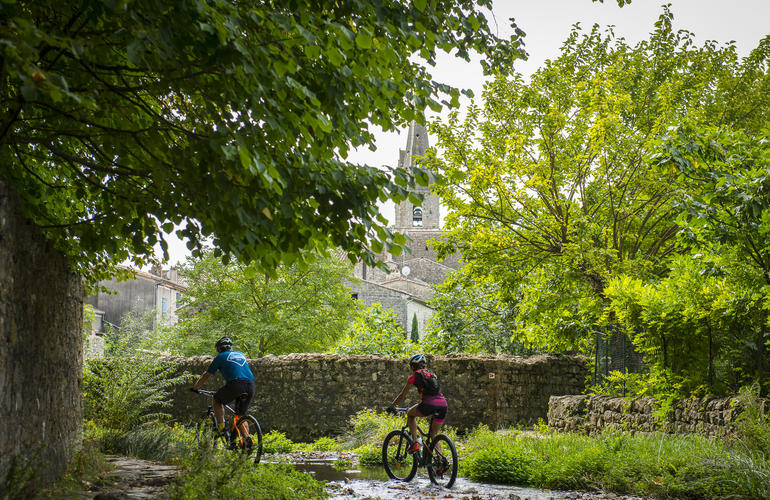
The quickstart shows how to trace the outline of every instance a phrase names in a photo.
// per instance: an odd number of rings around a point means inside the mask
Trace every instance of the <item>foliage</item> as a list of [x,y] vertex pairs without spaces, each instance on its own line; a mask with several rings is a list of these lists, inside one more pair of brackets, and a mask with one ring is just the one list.
[[95,314],[93,305],[88,304],[83,304],[82,329],[82,333],[83,341],[86,342],[87,338],[91,335],[93,327],[93,323],[95,319]]
[[[570,434],[535,435],[516,432],[495,432],[481,426],[467,436],[464,449],[467,454],[460,462],[461,472],[472,479],[534,486],[549,489],[602,491],[665,498],[709,498],[730,496],[734,498],[766,498],[770,484],[766,479],[770,469],[770,462],[755,455],[750,455],[717,441],[694,435],[681,436],[656,433],[631,435],[626,433],[608,432],[592,437]],[[734,476],[729,470],[730,466],[738,467]]]
[[759,397],[760,392],[758,383],[751,386],[745,387],[741,390],[736,400],[742,410],[737,422],[734,440],[731,445],[736,448],[759,455],[764,461],[770,461],[770,402]]
[[295,444],[282,432],[276,430],[272,430],[263,435],[263,453],[277,453],[281,454],[295,452]]
[[86,420],[84,428],[84,441],[97,446],[102,453],[132,456],[142,459],[163,462],[178,460],[186,454],[194,438],[194,432],[177,424],[171,425],[156,421],[138,426],[127,432],[123,430],[103,427],[91,420]]
[[484,68],[508,68],[520,53],[520,29],[508,40],[497,38],[481,8],[491,6],[491,0],[454,0],[442,2],[384,0],[302,1],[253,4],[220,0],[188,2],[162,7],[150,0],[72,2],[19,0],[2,3],[0,161],[3,177],[16,186],[24,211],[69,257],[80,272],[98,280],[111,270],[110,263],[131,257],[138,266],[152,259],[155,243],[167,250],[163,232],[175,232],[197,251],[210,236],[217,248],[244,261],[258,260],[268,268],[313,258],[312,249],[342,247],[353,260],[361,256],[370,266],[383,247],[398,253],[406,239],[391,232],[375,203],[382,199],[404,200],[411,180],[408,173],[350,164],[343,160],[352,147],[374,146],[370,125],[390,130],[421,117],[425,109],[458,104],[459,90],[434,80],[428,71],[442,51],[470,61],[470,52],[482,53]]
[[418,321],[416,313],[414,313],[412,318],[411,327],[410,339],[412,343],[419,344],[420,341]]
[[452,273],[444,283],[434,286],[434,296],[429,303],[435,310],[421,344],[425,351],[437,354],[459,353],[480,354],[506,353],[511,354],[531,354],[535,352],[511,336],[515,330],[516,309],[500,298],[501,283],[473,282],[468,275],[461,271]]
[[362,446],[356,449],[359,457],[359,463],[368,466],[379,466],[383,465],[382,454],[382,443],[377,442]]
[[161,411],[170,404],[169,393],[172,387],[189,382],[193,376],[187,374],[175,375],[176,366],[171,362],[159,360],[155,355],[136,351],[132,354],[85,361],[82,386],[85,418],[93,421],[98,425],[123,432],[127,432],[146,422],[162,419],[168,416]]
[[524,343],[549,350],[575,349],[590,352],[593,338],[602,322],[614,324],[614,317],[605,315],[607,284],[621,274],[646,281],[668,274],[667,258],[676,253],[677,211],[672,202],[687,185],[675,171],[658,168],[662,135],[685,119],[692,123],[720,123],[751,132],[759,130],[768,118],[770,78],[767,69],[769,38],[746,59],[739,60],[734,45],[718,46],[714,41],[696,47],[692,33],[672,30],[672,14],[666,7],[649,38],[632,47],[609,28],[604,33],[596,26],[588,33],[576,27],[563,46],[559,57],[544,64],[528,81],[521,75],[501,76],[485,86],[483,107],[471,106],[463,122],[454,111],[447,120],[432,127],[438,139],[437,149],[427,153],[422,163],[440,174],[434,189],[450,210],[444,220],[448,238],[437,246],[440,254],[461,251],[465,263],[462,282],[478,284],[496,308],[514,313],[511,336]]
[[350,418],[348,430],[344,435],[340,437],[341,442],[340,449],[355,449],[364,446],[375,446],[377,450],[381,450],[381,445],[388,433],[394,429],[402,427],[405,421],[405,417],[391,415],[384,413],[379,413],[371,409],[363,409]]
[[374,303],[365,309],[357,309],[346,335],[342,337],[332,351],[338,353],[351,355],[358,354],[375,354],[393,357],[405,357],[417,351],[418,347],[406,338],[405,333],[399,324],[395,313],[391,310],[386,310],[378,303]]
[[745,349],[744,343],[754,340],[753,328],[746,328],[752,321],[752,317],[761,306],[752,296],[754,291],[729,280],[724,272],[737,261],[730,262],[730,253],[727,249],[721,257],[710,259],[701,255],[685,256],[672,260],[670,273],[666,278],[653,282],[644,282],[624,276],[612,280],[606,291],[611,303],[608,309],[630,331],[636,332],[632,337],[633,344],[655,371],[674,382],[679,382],[685,394],[704,386],[711,393],[735,392],[747,382],[744,372],[750,366],[742,353]]
[[54,483],[38,494],[35,498],[61,499],[66,498],[77,498],[78,494],[84,491],[93,490],[95,486],[102,486],[110,483],[114,480],[107,475],[113,467],[99,449],[98,444],[88,439],[84,439],[82,448],[78,450],[67,468],[65,474]]
[[260,500],[293,500],[326,498],[324,482],[314,480],[310,475],[298,471],[288,464],[282,463],[261,463],[257,466],[246,456],[224,450],[217,452],[212,447],[211,440],[198,440],[182,462],[183,471],[178,480],[169,487],[170,499],[209,498],[252,498]]
[[13,500],[22,500],[31,497],[38,487],[38,463],[43,451],[43,445],[33,449],[33,453],[28,455],[16,454],[10,457],[8,461],[8,467],[0,487],[4,499]]
[[308,449],[311,451],[320,451],[324,452],[337,450],[336,449],[340,446],[337,440],[333,438],[329,437],[322,437],[309,444]]
[[334,462],[333,467],[334,469],[343,471],[351,468],[353,464],[352,460],[351,460],[347,458],[339,458]]
[[231,337],[240,349],[250,357],[297,352],[319,351],[334,343],[346,329],[354,302],[343,280],[352,274],[349,263],[327,254],[307,266],[285,265],[277,267],[271,276],[259,271],[256,265],[233,262],[225,264],[211,252],[207,252],[200,258],[190,258],[180,272],[189,285],[186,293],[180,300],[182,306],[181,319],[174,329],[177,333],[172,348],[186,355],[201,355],[211,353],[214,340],[223,334]]
[[[770,388],[768,373],[770,342],[768,327],[770,303],[770,175],[770,125],[751,136],[741,129],[698,127],[688,123],[672,131],[666,139],[664,154],[660,156],[660,168],[674,171],[694,189],[681,190],[677,199],[680,215],[678,222],[683,227],[682,244],[705,257],[701,272],[709,281],[718,283],[724,296],[715,291],[703,301],[712,315],[703,315],[710,334],[715,329],[727,351],[722,357],[737,366],[736,385],[744,385],[756,380],[765,394]],[[720,327],[731,321],[736,325],[728,331],[720,331]],[[769,39],[765,53],[770,53]]]

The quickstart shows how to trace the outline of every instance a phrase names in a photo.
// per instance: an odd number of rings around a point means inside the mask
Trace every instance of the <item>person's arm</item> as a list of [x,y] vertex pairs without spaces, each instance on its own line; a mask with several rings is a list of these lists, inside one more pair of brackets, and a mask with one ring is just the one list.
[[207,380],[210,376],[211,375],[208,370],[202,374],[193,386],[192,389],[194,390],[198,390]]
[[411,382],[407,382],[400,393],[399,394],[393,401],[390,406],[394,406],[396,405],[405,399],[410,389],[415,386]]

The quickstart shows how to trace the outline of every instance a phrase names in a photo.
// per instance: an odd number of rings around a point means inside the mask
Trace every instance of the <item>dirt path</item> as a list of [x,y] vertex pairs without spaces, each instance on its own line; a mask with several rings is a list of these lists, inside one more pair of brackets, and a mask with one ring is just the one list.
[[164,491],[164,487],[174,479],[178,472],[178,468],[170,465],[165,465],[130,457],[107,455],[107,461],[115,466],[114,470],[110,471],[109,476],[115,481],[108,487],[102,488],[98,491],[82,492],[80,498],[90,498],[96,500],[135,500],[164,499],[168,498]]

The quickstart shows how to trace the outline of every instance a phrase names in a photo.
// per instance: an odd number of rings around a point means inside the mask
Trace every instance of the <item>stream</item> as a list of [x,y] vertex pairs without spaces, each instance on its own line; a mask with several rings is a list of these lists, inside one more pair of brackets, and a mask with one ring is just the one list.
[[404,499],[420,500],[425,499],[452,499],[485,500],[499,499],[522,500],[612,499],[631,498],[612,494],[595,494],[587,493],[550,491],[504,485],[478,483],[459,477],[451,489],[442,488],[431,483],[424,469],[419,469],[416,477],[411,482],[401,482],[388,479],[383,467],[367,467],[353,464],[349,469],[340,470],[334,467],[336,457],[327,457],[311,458],[307,457],[293,462],[293,466],[298,470],[311,474],[318,480],[327,481],[330,499],[341,500]]

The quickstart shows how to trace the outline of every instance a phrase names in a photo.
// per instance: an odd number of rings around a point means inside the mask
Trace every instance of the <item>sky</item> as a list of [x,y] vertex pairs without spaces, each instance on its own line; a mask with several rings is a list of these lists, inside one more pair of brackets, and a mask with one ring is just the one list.
[[[654,28],[654,23],[663,10],[662,4],[671,4],[675,29],[685,29],[693,33],[698,44],[710,39],[722,43],[735,41],[739,55],[746,56],[770,31],[770,0],[633,0],[630,5],[618,7],[616,0],[607,0],[603,3],[595,3],[590,0],[493,0],[490,22],[501,38],[511,35],[510,18],[526,33],[525,48],[529,55],[527,61],[517,61],[513,68],[526,76],[531,74],[547,60],[558,57],[560,48],[574,24],[579,22],[586,31],[597,23],[601,26],[614,25],[615,33],[632,45],[646,38]],[[431,74],[438,80],[462,89],[471,89],[478,98],[481,94],[485,78],[477,61],[467,62],[448,55],[438,58],[436,67],[431,68]],[[363,148],[351,153],[347,161],[375,166],[396,165],[399,150],[406,147],[406,131],[387,133],[374,129],[376,136],[376,152]],[[170,265],[183,262],[188,254],[185,245],[172,236],[169,241]],[[392,204],[385,204],[382,208],[384,215],[392,220],[394,210]],[[461,103],[461,109],[469,103],[465,98]]]

